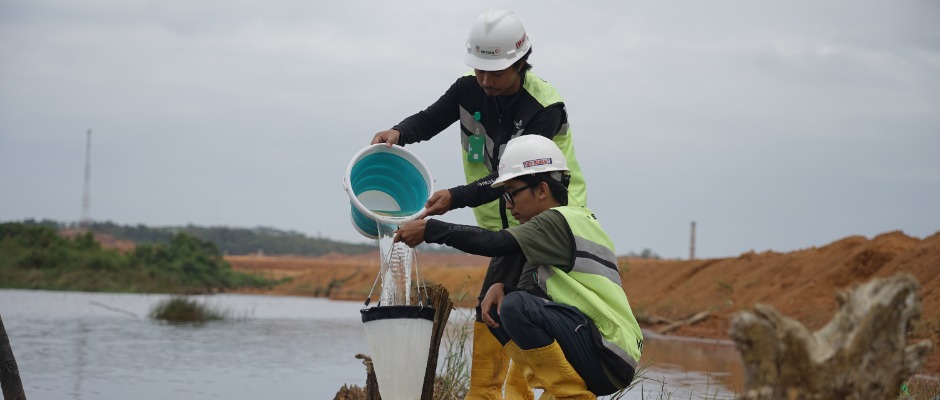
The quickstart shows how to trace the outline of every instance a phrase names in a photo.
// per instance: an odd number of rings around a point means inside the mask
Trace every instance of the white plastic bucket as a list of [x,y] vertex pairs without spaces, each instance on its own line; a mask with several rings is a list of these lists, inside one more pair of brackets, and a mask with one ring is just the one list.
[[384,144],[375,144],[360,150],[352,159],[347,168],[343,183],[351,203],[351,218],[354,228],[365,237],[372,239],[378,238],[377,223],[395,224],[414,219],[424,212],[424,205],[433,192],[433,179],[425,164],[412,153],[403,147],[396,145],[388,147]]

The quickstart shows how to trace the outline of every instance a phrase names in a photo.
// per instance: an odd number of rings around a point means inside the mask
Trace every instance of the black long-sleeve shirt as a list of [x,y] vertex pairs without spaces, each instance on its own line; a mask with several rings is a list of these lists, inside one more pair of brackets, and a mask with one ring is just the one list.
[[[478,132],[486,136],[485,162],[489,175],[468,177],[468,183],[451,188],[452,209],[482,205],[498,199],[503,190],[489,187],[498,175],[497,167],[505,145],[510,139],[525,134],[538,134],[551,138],[560,132],[567,130],[567,113],[561,100],[547,105],[536,97],[543,94],[528,92],[525,79],[541,79],[527,71],[523,76],[522,86],[518,92],[509,96],[487,96],[472,74],[458,78],[439,99],[424,110],[406,118],[393,128],[401,133],[400,144],[404,145],[431,139],[456,121],[460,121],[460,129],[464,139]],[[478,124],[472,116],[478,111],[482,115]]]

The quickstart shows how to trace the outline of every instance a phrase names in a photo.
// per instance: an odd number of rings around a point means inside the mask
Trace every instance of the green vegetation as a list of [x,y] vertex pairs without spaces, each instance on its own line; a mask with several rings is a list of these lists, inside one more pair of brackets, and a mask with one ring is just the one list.
[[311,238],[296,232],[259,227],[252,229],[221,227],[201,227],[189,225],[185,227],[170,227],[154,228],[141,225],[133,226],[120,226],[106,221],[106,223],[94,223],[89,226],[91,231],[109,234],[117,239],[128,240],[138,243],[166,243],[178,233],[185,233],[214,244],[225,254],[242,255],[260,252],[266,254],[287,254],[309,256],[317,256],[333,252],[347,254],[360,254],[375,250],[375,244],[356,244],[344,243],[322,238]]
[[[87,230],[99,234],[106,234],[118,240],[133,242],[138,245],[149,244],[168,244],[178,233],[184,233],[212,243],[225,255],[243,255],[260,253],[270,255],[320,256],[330,253],[337,253],[350,255],[363,254],[375,250],[377,244],[370,240],[365,243],[352,243],[340,242],[324,238],[312,238],[297,232],[280,230],[272,228],[260,227],[250,229],[225,227],[202,227],[190,225],[183,227],[151,227],[143,225],[129,226],[119,225],[109,222],[90,223]],[[75,224],[63,223],[50,220],[27,220],[21,222],[27,225],[48,227],[55,230],[70,229],[78,229]],[[434,252],[459,252],[443,245],[422,244],[419,250]]]
[[173,297],[157,304],[151,312],[150,316],[155,319],[165,320],[171,323],[194,323],[198,324],[214,320],[221,320],[225,318],[225,313],[214,309],[202,303],[187,297]]
[[472,338],[472,323],[474,319],[473,313],[465,315],[460,322],[449,324],[446,335],[446,354],[435,379],[434,399],[452,399],[461,400],[465,398],[469,388],[471,362],[469,349]]
[[184,233],[215,244],[223,254],[240,255],[251,254],[260,252],[266,254],[285,254],[309,256],[318,256],[333,252],[347,254],[361,254],[374,250],[374,243],[362,244],[355,244],[339,242],[323,238],[311,238],[297,232],[261,227],[250,229],[223,227],[201,227],[190,225],[183,227],[148,227],[143,225],[125,226],[105,222],[103,223],[92,223],[88,228],[94,232],[108,234],[119,240],[129,240],[138,244],[155,243],[166,243],[179,233]]
[[927,400],[940,400],[940,380],[933,378],[911,378],[901,386],[898,399]]
[[262,287],[274,283],[261,277],[234,272],[214,245],[185,233],[177,233],[166,244],[160,243],[139,246],[129,254],[103,248],[90,233],[79,234],[73,238],[60,236],[53,227],[41,224],[3,223],[0,227],[0,287],[57,290],[158,293],[208,293],[222,290],[246,287]]

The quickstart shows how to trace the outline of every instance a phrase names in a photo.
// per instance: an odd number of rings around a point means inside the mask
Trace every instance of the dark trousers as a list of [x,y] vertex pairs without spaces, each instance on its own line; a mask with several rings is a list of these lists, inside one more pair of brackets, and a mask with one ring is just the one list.
[[598,345],[594,338],[593,323],[582,313],[577,308],[557,303],[551,302],[523,291],[518,291],[507,294],[500,306],[499,314],[492,308],[490,315],[501,324],[499,328],[489,328],[495,337],[504,345],[512,340],[521,350],[529,350],[547,346],[557,340],[567,360],[584,380],[589,390],[599,396],[613,393],[617,391],[607,378],[602,365]]
[[482,322],[480,303],[488,290],[494,283],[502,283],[507,286],[512,287],[517,287],[525,260],[523,253],[519,252],[518,253],[505,256],[491,258],[486,271],[478,299],[478,303],[476,309],[476,322]]

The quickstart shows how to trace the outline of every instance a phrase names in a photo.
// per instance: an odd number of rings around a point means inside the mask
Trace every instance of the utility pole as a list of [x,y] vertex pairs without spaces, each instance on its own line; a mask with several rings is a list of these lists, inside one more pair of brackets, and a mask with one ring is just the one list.
[[690,260],[694,260],[695,258],[695,234],[696,222],[692,220],[691,225],[690,246],[690,257],[689,255]]
[[90,223],[90,182],[91,168],[90,164],[91,146],[91,136],[92,132],[89,128],[87,131],[86,152],[84,175],[84,185],[82,203],[82,213],[80,223],[80,229],[86,232],[89,227]]

